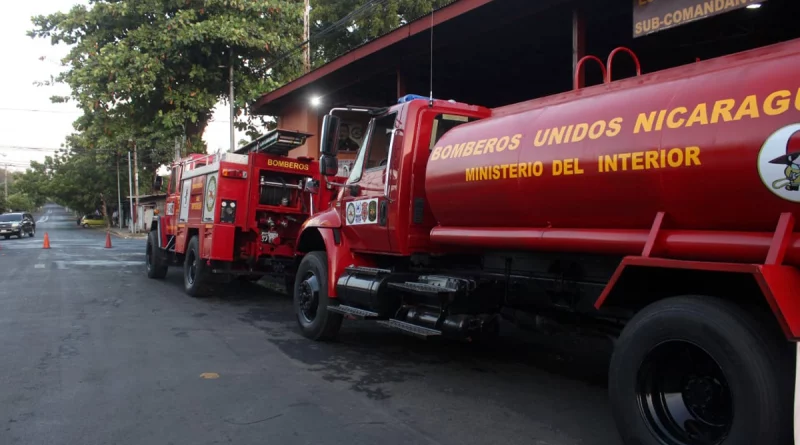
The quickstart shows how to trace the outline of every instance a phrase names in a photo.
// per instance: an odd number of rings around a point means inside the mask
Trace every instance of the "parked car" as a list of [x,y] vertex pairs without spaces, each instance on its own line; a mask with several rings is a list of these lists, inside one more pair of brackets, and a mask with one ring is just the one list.
[[98,227],[107,225],[105,220],[102,216],[86,215],[81,219],[80,225],[85,228],[92,227]]
[[28,213],[17,212],[13,213],[8,213],[0,215],[0,233],[5,239],[9,239],[13,235],[21,238],[26,234],[31,237],[35,236],[36,224],[32,215]]

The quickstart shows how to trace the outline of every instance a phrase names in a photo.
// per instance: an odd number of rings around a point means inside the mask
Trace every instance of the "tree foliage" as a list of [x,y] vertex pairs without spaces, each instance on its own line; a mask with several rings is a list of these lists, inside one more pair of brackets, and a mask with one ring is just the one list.
[[[302,36],[302,1],[294,0],[94,0],[89,7],[78,5],[67,11],[33,18],[34,29],[28,32],[31,37],[49,38],[52,43],[75,45],[63,61],[68,69],[55,79],[71,87],[70,97],[53,97],[54,101],[74,100],[85,113],[75,124],[91,147],[128,149],[133,141],[146,150],[157,151],[156,158],[168,158],[173,152],[174,137],[186,135],[190,151],[205,152],[202,136],[216,103],[228,96],[228,67],[233,63],[236,107],[239,111],[255,98],[281,84],[300,67],[296,64],[282,64],[280,69],[269,70],[266,59],[272,54],[285,51],[299,43]],[[252,116],[239,124],[240,129],[254,131],[256,122]]]

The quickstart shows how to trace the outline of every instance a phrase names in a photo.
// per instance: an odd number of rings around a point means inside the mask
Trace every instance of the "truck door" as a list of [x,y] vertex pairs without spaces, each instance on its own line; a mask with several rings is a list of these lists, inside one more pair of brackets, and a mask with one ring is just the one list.
[[393,144],[397,143],[395,122],[397,116],[396,112],[371,120],[364,142],[342,195],[343,228],[344,234],[349,240],[351,249],[359,251],[382,252],[392,251],[387,218],[388,200],[387,166],[393,155]]

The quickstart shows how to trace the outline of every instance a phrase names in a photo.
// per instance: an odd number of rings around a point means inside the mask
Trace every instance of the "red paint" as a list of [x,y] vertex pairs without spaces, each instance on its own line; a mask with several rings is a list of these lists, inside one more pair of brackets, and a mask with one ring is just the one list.
[[775,232],[765,263],[767,265],[781,265],[785,257],[785,254],[790,242],[792,233],[794,228],[794,217],[790,212],[782,214]]
[[612,81],[613,60],[616,55],[620,52],[625,52],[630,55],[634,62],[637,76],[641,76],[641,66],[638,58],[634,52],[630,49],[626,47],[618,47],[611,51],[608,57],[607,62],[607,73],[604,77],[607,83]]
[[[670,231],[664,233],[664,256],[729,261],[764,261],[773,230],[782,213],[798,214],[800,204],[779,197],[763,183],[757,167],[760,148],[777,129],[800,122],[800,77],[800,39],[760,49],[535,100],[495,110],[492,117],[457,127],[445,134],[437,147],[520,134],[518,148],[476,156],[432,160],[427,163],[425,192],[439,226],[431,232],[433,242],[494,248],[521,247],[535,249],[641,254],[656,213],[665,212],[670,218]],[[718,123],[671,129],[634,133],[638,114],[685,106],[687,113],[674,115],[687,120],[697,104],[706,103],[709,116],[717,100],[734,99],[733,115],[750,95],[755,95],[760,118],[743,117],[726,123],[722,114]],[[597,156],[699,146],[700,165],[632,170],[632,158],[627,159],[628,170],[612,172],[599,172]],[[466,169],[474,167],[542,162],[544,173],[539,177],[466,182]],[[597,139],[586,138],[573,142],[536,146],[536,135],[548,129],[604,121],[606,129]],[[786,89],[790,96],[784,113],[769,116],[762,105],[769,94]],[[554,160],[576,159],[583,174],[553,176]],[[800,264],[800,246],[794,236],[785,260],[791,264]],[[609,121],[621,119],[619,131],[609,131]]]

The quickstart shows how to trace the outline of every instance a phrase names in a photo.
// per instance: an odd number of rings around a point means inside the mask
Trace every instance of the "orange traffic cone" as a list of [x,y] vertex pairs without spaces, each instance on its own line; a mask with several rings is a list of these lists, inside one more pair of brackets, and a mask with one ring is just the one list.
[[110,235],[110,232],[107,232],[106,240],[105,244],[105,248],[110,248],[112,247]]
[[45,232],[43,246],[44,249],[48,249],[50,248],[50,244],[49,237],[47,232]]

